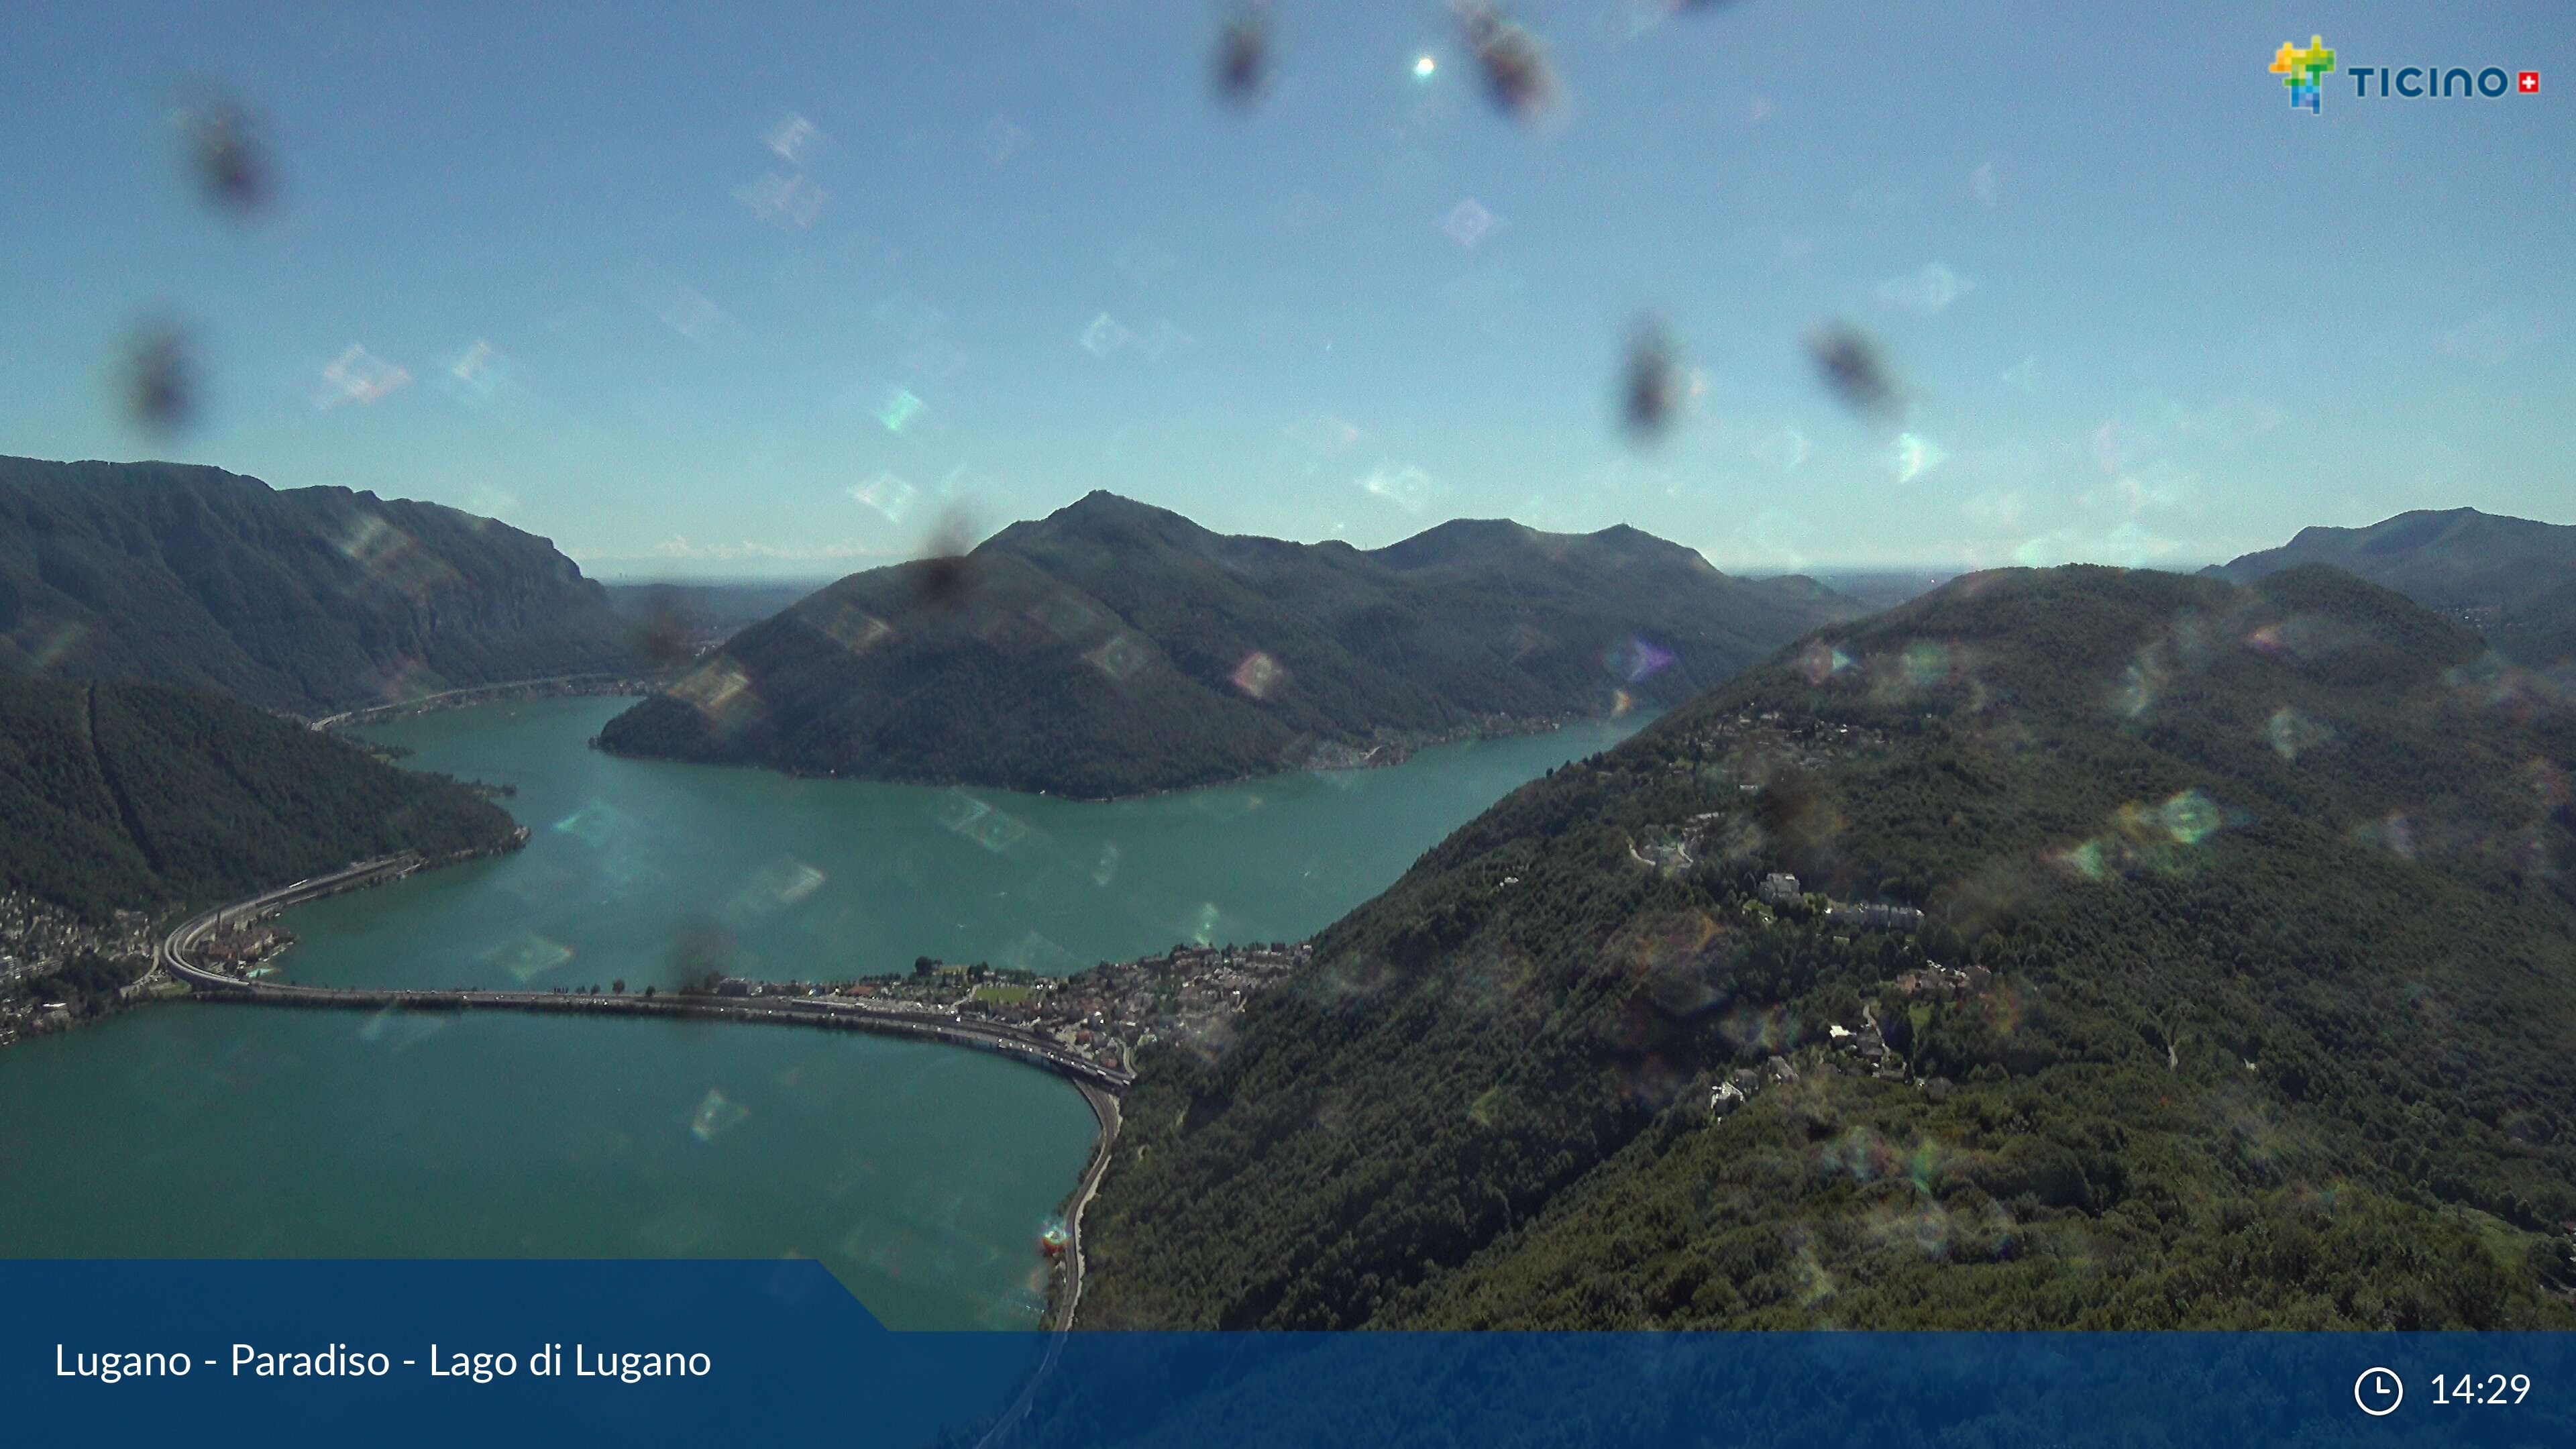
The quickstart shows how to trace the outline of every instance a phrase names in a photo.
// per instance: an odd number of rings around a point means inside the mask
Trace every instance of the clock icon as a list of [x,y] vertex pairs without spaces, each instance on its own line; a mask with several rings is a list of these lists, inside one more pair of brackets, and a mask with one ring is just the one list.
[[2364,1413],[2376,1417],[2386,1416],[2396,1411],[2403,1399],[2403,1386],[2398,1374],[2385,1367],[2374,1367],[2364,1371],[2355,1381],[2354,1399]]

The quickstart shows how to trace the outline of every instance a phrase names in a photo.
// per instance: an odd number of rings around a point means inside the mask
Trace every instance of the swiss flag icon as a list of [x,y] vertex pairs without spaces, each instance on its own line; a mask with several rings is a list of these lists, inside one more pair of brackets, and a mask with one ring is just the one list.
[[2535,70],[2520,71],[2517,80],[2518,92],[2524,94],[2537,94],[2540,89],[2540,74]]

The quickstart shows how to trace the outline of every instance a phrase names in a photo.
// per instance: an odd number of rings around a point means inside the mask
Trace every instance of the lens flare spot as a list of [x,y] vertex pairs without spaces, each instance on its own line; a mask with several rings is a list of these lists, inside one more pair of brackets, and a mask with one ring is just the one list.
[[529,933],[484,954],[483,958],[487,963],[505,970],[518,982],[525,983],[556,969],[573,959],[576,953],[570,948],[538,934]]
[[954,791],[934,810],[935,818],[946,828],[986,850],[997,854],[1009,852],[1032,834],[1031,828],[1015,817],[963,791]]
[[1231,681],[1239,691],[1256,700],[1265,700],[1284,681],[1287,671],[1265,652],[1255,651],[1246,656],[1231,673]]
[[1811,685],[1820,685],[1830,679],[1844,675],[1854,668],[1854,661],[1837,646],[1818,641],[1809,644],[1802,652],[1797,666]]
[[1636,684],[1676,662],[1677,656],[1669,650],[1642,638],[1631,636],[1612,644],[1603,654],[1603,666],[1607,672],[1629,684]]
[[324,386],[313,397],[315,407],[327,411],[350,401],[370,405],[406,385],[410,379],[408,371],[353,344],[320,372]]
[[690,1131],[700,1142],[712,1142],[740,1125],[751,1114],[748,1108],[728,1098],[718,1090],[710,1088],[692,1115]]
[[2226,826],[2225,812],[2204,792],[2193,788],[2171,797],[2155,810],[2152,818],[2156,827],[2162,830],[2178,843],[2195,846]]
[[2332,742],[2335,733],[2329,728],[2284,704],[2267,719],[2264,735],[2273,750],[2284,760],[2295,760],[2301,753],[2321,747]]
[[1947,643],[1933,641],[1917,641],[1906,648],[1901,657],[1901,667],[1907,682],[1919,689],[1933,687],[1948,681],[1955,673],[1953,650]]
[[848,496],[885,517],[890,523],[900,523],[918,495],[918,490],[907,481],[889,472],[880,472],[864,482],[849,489]]
[[881,401],[876,413],[877,420],[890,433],[901,434],[915,421],[926,406],[922,399],[907,389],[898,387],[890,390]]
[[1112,680],[1123,682],[1144,668],[1149,659],[1149,649],[1133,636],[1121,633],[1113,636],[1083,657]]
[[1939,466],[1947,460],[1948,454],[1936,444],[1918,435],[1908,432],[1900,435],[1895,445],[1893,463],[1899,483],[1908,483]]

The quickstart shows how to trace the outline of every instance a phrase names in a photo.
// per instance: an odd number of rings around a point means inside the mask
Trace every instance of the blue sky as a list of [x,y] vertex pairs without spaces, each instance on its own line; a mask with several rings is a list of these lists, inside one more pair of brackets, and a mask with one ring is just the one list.
[[[2119,15],[2061,3],[1730,5],[1666,15],[1645,0],[1521,5],[1566,83],[1563,105],[1536,126],[1494,112],[1441,5],[1273,0],[1274,84],[1248,112],[1214,101],[1207,66],[1222,9],[1199,0],[964,0],[952,5],[823,5],[47,6],[16,13],[0,68],[0,239],[0,453],[208,461],[288,487],[327,482],[455,504],[549,536],[597,574],[831,575],[910,553],[950,508],[986,530],[1106,487],[1235,531],[1381,545],[1451,516],[1508,516],[1556,530],[1634,523],[1747,573],[1902,563],[2200,562],[2416,507],[2461,506],[2573,522],[2568,420],[2576,419],[2576,78],[2562,4],[2163,5]],[[2544,72],[2540,97],[2359,100],[2339,74],[2319,115],[2295,114],[2265,66],[2277,44],[2321,31],[2347,65],[2493,65]],[[255,113],[279,181],[274,204],[246,220],[212,210],[185,181],[170,113],[211,85]],[[1693,410],[1659,446],[1637,448],[1613,424],[1623,341],[1645,313],[1662,316],[1694,369]],[[204,405],[176,435],[139,432],[114,385],[120,349],[156,318],[192,339]],[[1799,339],[1833,317],[1876,337],[1910,393],[1901,421],[1855,418],[1818,386]],[[364,400],[324,376],[351,348],[397,385]]]

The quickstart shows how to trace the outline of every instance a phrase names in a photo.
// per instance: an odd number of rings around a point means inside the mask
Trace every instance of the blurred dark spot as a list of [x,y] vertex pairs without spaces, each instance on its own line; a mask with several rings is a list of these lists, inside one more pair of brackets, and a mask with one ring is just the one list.
[[976,531],[970,514],[959,504],[945,509],[929,537],[924,541],[917,584],[923,602],[950,608],[961,604],[973,593],[975,570],[972,554]]
[[640,614],[629,626],[629,649],[649,669],[667,669],[693,660],[698,652],[698,636],[707,628],[704,613],[694,593],[666,583],[648,588]]
[[1658,321],[1649,318],[1638,326],[1629,347],[1621,385],[1622,420],[1632,439],[1640,443],[1655,443],[1668,430],[1680,410],[1684,389],[1684,376],[1675,345]]
[[193,419],[197,401],[196,367],[187,337],[175,327],[165,324],[150,324],[129,343],[123,365],[122,385],[128,414],[135,423],[149,431],[166,434],[186,427]]
[[248,114],[228,98],[217,95],[205,98],[179,115],[188,166],[204,196],[215,205],[243,216],[264,208],[273,193],[271,168]]
[[1836,321],[1811,334],[1806,344],[1826,384],[1845,405],[1858,411],[1886,416],[1899,410],[1900,395],[1875,344],[1865,334]]
[[666,959],[665,978],[671,988],[684,992],[712,992],[720,981],[732,973],[733,945],[725,934],[710,923],[699,921],[681,926]]
[[1555,103],[1558,85],[1543,48],[1533,33],[1478,0],[1468,0],[1457,7],[1465,43],[1481,64],[1490,98],[1507,115],[1526,122],[1543,114]]
[[1248,106],[1257,101],[1268,84],[1270,38],[1266,5],[1257,3],[1243,6],[1226,21],[1220,33],[1214,59],[1215,81],[1220,99],[1239,106]]

